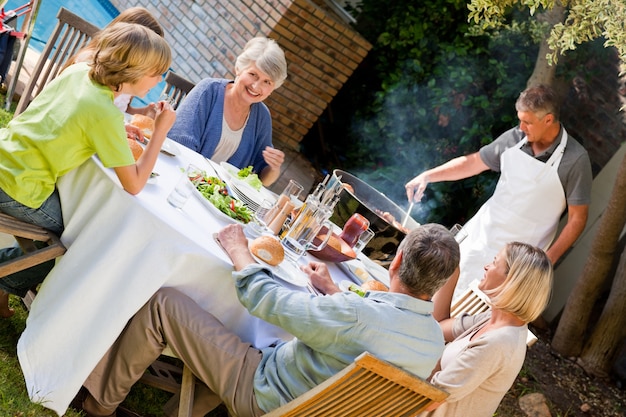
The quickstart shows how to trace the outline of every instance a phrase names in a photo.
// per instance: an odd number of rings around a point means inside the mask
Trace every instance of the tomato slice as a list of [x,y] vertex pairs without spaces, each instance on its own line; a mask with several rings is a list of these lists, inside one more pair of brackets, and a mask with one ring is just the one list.
[[230,203],[230,208],[234,213],[235,211],[235,204],[234,200],[231,200]]

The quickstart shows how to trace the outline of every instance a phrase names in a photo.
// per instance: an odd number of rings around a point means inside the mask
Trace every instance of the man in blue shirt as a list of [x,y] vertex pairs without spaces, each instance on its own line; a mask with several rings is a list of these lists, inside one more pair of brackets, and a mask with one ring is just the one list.
[[454,272],[459,262],[459,246],[444,226],[428,224],[411,231],[403,241],[389,269],[390,281],[389,292],[368,291],[364,298],[352,292],[340,292],[332,280],[324,263],[313,262],[304,268],[314,285],[327,295],[323,296],[287,289],[274,279],[268,270],[255,262],[248,249],[248,243],[240,225],[229,225],[219,232],[218,240],[234,263],[235,284],[240,302],[254,315],[283,328],[296,337],[268,348],[258,349],[243,341],[187,296],[172,288],[159,290],[134,317],[109,352],[96,367],[84,385],[89,392],[82,405],[88,416],[111,416],[147,367],[158,357],[166,345],[221,399],[234,416],[260,416],[294,399],[340,371],[365,351],[423,378],[429,377],[445,346],[440,326],[432,316],[432,296]]

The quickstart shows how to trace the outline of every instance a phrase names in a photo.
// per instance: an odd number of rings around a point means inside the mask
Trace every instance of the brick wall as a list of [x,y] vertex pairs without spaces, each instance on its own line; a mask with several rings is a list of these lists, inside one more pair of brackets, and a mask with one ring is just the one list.
[[217,2],[195,1],[146,0],[142,1],[110,0],[120,10],[135,5],[144,6],[153,12],[166,31],[166,38],[173,50],[172,69],[195,83],[206,77],[234,78],[234,61],[248,40],[256,36],[265,36],[275,39],[285,52],[288,65],[288,80],[265,101],[272,113],[275,145],[280,148],[299,149],[299,143],[335,95],[366,55],[372,46],[349,26],[327,10],[308,0],[228,0]]

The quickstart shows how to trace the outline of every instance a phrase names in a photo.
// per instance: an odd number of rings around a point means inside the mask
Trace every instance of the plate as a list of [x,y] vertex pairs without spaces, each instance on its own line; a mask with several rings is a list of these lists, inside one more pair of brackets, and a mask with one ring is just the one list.
[[161,152],[171,156],[176,156],[180,155],[180,149],[178,145],[172,140],[168,138],[167,137],[161,148]]
[[269,265],[264,261],[251,253],[254,259],[260,264],[268,268],[273,273],[276,278],[299,287],[307,287],[309,284],[309,277],[294,264],[287,260],[285,260],[276,266]]
[[390,283],[388,272],[385,268],[376,264],[371,260],[367,263],[361,261],[361,258],[358,259],[337,264],[339,268],[343,270],[354,282],[361,284],[372,279],[379,281],[389,287]]
[[382,266],[367,257],[363,255],[363,256],[359,258],[364,266],[367,272],[375,279],[383,283],[388,287],[390,286],[389,271]]
[[207,207],[212,214],[224,221],[231,223],[235,223],[244,224],[244,223],[227,215],[220,210],[207,199],[194,187],[194,195],[199,199],[201,203]]
[[359,285],[350,280],[342,280],[338,285],[338,286],[342,291],[347,292],[354,292],[358,294],[357,292],[350,289],[351,287],[353,288],[357,287],[356,288],[364,292],[360,287]]
[[[255,260],[260,264],[268,268],[273,273],[275,277],[280,279],[288,283],[301,287],[305,287],[309,285],[309,277],[296,265],[285,258],[281,263],[275,266],[269,264],[255,255],[250,250],[250,253]],[[248,244],[250,244],[252,240],[248,240]]]
[[245,181],[238,179],[237,174],[240,169],[227,162],[223,161],[220,165],[227,175],[227,180],[229,181],[233,191],[240,200],[250,206],[251,210],[256,210],[262,203],[265,199],[273,203],[276,199],[276,196],[270,191],[264,187],[259,190],[255,189]]

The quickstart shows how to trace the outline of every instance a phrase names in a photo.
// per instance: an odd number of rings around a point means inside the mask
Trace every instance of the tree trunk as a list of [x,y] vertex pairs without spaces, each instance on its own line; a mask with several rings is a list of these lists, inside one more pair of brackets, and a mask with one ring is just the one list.
[[604,377],[608,376],[616,356],[619,351],[626,336],[626,305],[624,301],[626,297],[626,249],[622,254],[609,296],[599,320],[594,329],[591,337],[584,347],[578,363],[589,374]]
[[[549,36],[549,30],[544,36],[540,44],[538,54],[533,72],[527,82],[527,86],[531,86],[541,84],[552,85],[554,80],[556,69],[556,64],[551,65],[551,64],[546,57],[548,53],[552,52],[547,43],[547,39]],[[565,18],[565,8],[558,2],[553,8],[545,11],[536,17],[538,21],[548,23],[550,31],[555,24],[563,22]]]
[[610,270],[621,231],[626,223],[626,161],[626,156],[620,166],[609,202],[603,214],[589,254],[589,258],[570,295],[552,341],[552,347],[564,356],[578,356],[582,348],[582,340],[587,328],[591,312]]

